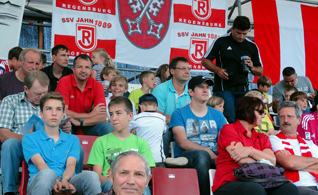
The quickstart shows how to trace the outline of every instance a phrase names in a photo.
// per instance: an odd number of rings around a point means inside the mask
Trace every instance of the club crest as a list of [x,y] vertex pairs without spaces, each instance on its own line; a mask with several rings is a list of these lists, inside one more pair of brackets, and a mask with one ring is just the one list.
[[170,14],[171,7],[172,1],[170,0],[118,0],[119,18],[122,29],[124,33],[131,43],[140,48],[148,49],[154,47],[162,41],[165,36],[169,26]]
[[91,51],[96,48],[97,43],[96,34],[96,26],[92,25],[84,24],[76,24],[76,45],[81,49],[84,51],[88,52]]
[[85,5],[92,5],[96,3],[98,1],[96,0],[79,0],[79,2]]
[[207,51],[209,43],[209,39],[201,38],[190,38],[189,58],[190,58],[192,62],[199,64],[200,64],[202,59],[204,55]]
[[210,0],[192,0],[192,12],[195,17],[199,19],[204,20],[210,17],[211,13],[211,9],[210,4],[211,4]]

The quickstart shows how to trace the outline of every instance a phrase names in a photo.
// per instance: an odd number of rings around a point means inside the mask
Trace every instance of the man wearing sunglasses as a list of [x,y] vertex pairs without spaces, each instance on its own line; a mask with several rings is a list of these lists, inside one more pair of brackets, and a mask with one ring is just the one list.
[[297,102],[285,101],[280,103],[278,107],[278,116],[280,121],[281,127],[281,132],[275,135],[270,135],[270,140],[272,145],[272,149],[276,157],[277,163],[281,165],[285,170],[285,176],[293,182],[293,184],[297,186],[301,195],[303,194],[310,195],[318,194],[317,184],[318,178],[318,147],[310,140],[306,140],[302,138],[297,133],[297,127],[300,123],[302,114],[300,107]]
[[[248,73],[258,76],[262,75],[263,69],[258,49],[255,43],[246,37],[250,27],[250,22],[248,18],[244,16],[237,16],[232,26],[231,32],[214,40],[201,62],[203,66],[214,73],[214,80],[215,84],[213,88],[214,95],[221,97],[225,100],[224,107],[224,114],[230,124],[231,123],[235,122],[235,114],[234,110],[236,102],[242,97],[243,97],[248,90]],[[215,58],[216,63],[212,62]]]

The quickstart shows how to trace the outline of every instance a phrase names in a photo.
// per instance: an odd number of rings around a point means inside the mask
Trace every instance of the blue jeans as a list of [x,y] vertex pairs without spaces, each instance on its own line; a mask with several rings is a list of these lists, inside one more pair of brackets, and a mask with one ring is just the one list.
[[16,192],[16,183],[18,180],[19,167],[22,161],[24,160],[22,148],[22,144],[19,140],[15,139],[11,138],[13,139],[8,139],[4,142],[2,143],[1,148],[1,172],[3,193],[10,192]]
[[183,151],[180,155],[181,157],[185,157],[188,159],[188,163],[185,168],[193,168],[197,170],[199,184],[200,190],[200,194],[204,195],[206,194],[210,194],[209,172],[209,169],[214,168],[215,168],[215,161],[212,160],[210,155],[207,151],[201,150],[190,150],[186,151]]
[[[105,181],[101,186],[102,190],[102,192],[105,192],[110,191],[110,190],[112,186],[112,184],[110,180]],[[145,189],[144,193],[142,194],[145,195],[151,195],[151,193],[148,185]]]
[[[53,169],[44,169],[40,171],[31,179],[31,180],[28,186],[27,195],[36,194],[51,195],[54,188],[54,186],[56,179],[60,180],[61,182],[61,177],[57,176]],[[83,194],[88,195],[97,194],[101,192],[99,177],[98,176],[95,172],[91,171],[86,171],[72,177],[69,181],[75,188],[76,189],[76,193],[75,194],[81,195]]]
[[80,128],[82,129],[84,134],[87,135],[102,136],[107,134],[113,132],[113,128],[111,124],[106,122],[100,122],[95,125],[91,126],[84,126]]
[[[23,155],[22,144],[19,140],[12,138],[11,138],[2,143],[1,148],[1,169],[2,185],[3,193],[10,192],[16,192],[16,184],[18,180],[19,167],[21,163],[24,159]],[[79,160],[76,165],[76,169],[75,172],[77,173],[81,173],[83,167],[84,151],[81,145],[80,147],[80,156]]]
[[239,99],[245,95],[247,93],[243,91],[234,91],[236,92],[228,91],[217,91],[213,93],[217,96],[220,97],[224,99],[224,115],[229,123],[234,123],[235,121],[235,106]]
[[170,147],[170,142],[174,141],[173,140],[173,135],[172,128],[168,129],[167,129],[165,133],[163,135],[163,141],[164,153],[167,158],[170,157],[169,149]]
[[297,195],[300,193],[295,185],[290,183],[286,183],[278,187],[271,188],[265,189],[259,184],[257,183],[238,181],[231,181],[233,182],[228,182],[219,187],[213,194],[216,195],[235,195],[239,194],[250,195],[256,195],[254,194],[261,195]]

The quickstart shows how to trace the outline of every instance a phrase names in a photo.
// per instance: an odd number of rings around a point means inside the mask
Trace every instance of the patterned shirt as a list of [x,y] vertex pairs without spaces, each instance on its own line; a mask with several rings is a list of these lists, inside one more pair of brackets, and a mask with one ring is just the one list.
[[27,100],[24,92],[20,92],[20,93],[8,96],[3,99],[0,105],[0,128],[4,128],[8,129],[17,134],[21,134],[20,130],[25,124],[33,114],[39,116],[40,107],[35,107]]

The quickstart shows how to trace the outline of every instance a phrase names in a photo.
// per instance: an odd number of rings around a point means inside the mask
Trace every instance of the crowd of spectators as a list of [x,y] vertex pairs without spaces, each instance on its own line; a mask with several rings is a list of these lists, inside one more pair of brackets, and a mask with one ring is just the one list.
[[[174,57],[170,63],[161,65],[155,74],[151,71],[143,71],[140,76],[141,88],[133,91],[127,96],[128,84],[127,78],[119,73],[110,57],[104,49],[95,49],[91,57],[83,53],[75,57],[71,70],[68,66],[69,62],[69,49],[63,45],[56,45],[51,51],[53,64],[43,67],[47,59],[36,49],[14,47],[10,50],[8,60],[0,62],[0,127],[2,192],[7,195],[15,193],[19,166],[24,159],[28,165],[30,173],[28,194],[45,194],[66,192],[70,193],[85,194],[111,193],[120,194],[126,185],[136,188],[139,194],[152,194],[148,184],[151,177],[149,166],[193,168],[197,171],[201,195],[210,194],[209,169],[216,169],[213,188],[214,194],[317,194],[318,168],[317,152],[318,134],[318,98],[309,79],[298,75],[293,67],[286,67],[282,72],[283,80],[274,85],[272,103],[267,93],[273,85],[271,79],[263,74],[262,64],[256,44],[246,37],[250,24],[248,18],[239,15],[235,20],[231,32],[216,39],[212,44],[202,60],[202,65],[215,74],[214,81],[203,76],[190,77],[191,66],[185,57]],[[285,176],[293,182],[282,185],[276,188],[265,189],[256,183],[239,181],[233,175],[233,169],[248,163],[263,160],[274,166],[282,166],[285,170]],[[87,164],[93,169],[88,173],[82,174],[83,160],[83,151],[75,134],[98,136],[89,155]],[[258,76],[256,89],[249,90],[247,80],[248,73]],[[43,124],[39,129],[36,123],[28,119],[36,116]],[[132,182],[121,174],[133,174],[136,179]],[[169,148],[171,142],[175,142],[175,148]],[[175,156],[170,158],[172,149]],[[278,118],[275,123],[272,115]],[[121,178],[122,185],[117,184]],[[211,86],[214,92],[211,96]],[[138,151],[130,153],[124,151]],[[31,126],[25,126],[31,122]]]

